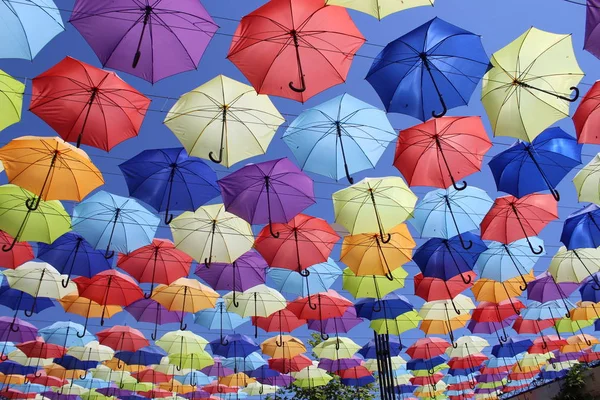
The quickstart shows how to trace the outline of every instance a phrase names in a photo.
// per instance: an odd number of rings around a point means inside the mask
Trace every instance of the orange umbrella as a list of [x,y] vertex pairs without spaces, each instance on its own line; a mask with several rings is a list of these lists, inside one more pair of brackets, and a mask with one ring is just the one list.
[[426,334],[433,334],[446,335],[453,331],[460,329],[465,327],[470,320],[470,314],[462,314],[457,317],[449,320],[450,321],[442,320],[423,320],[421,324],[420,329]]
[[240,372],[222,377],[219,377],[218,382],[223,385],[230,387],[244,387],[251,383],[256,382],[257,379],[251,378],[244,373]]
[[265,354],[275,359],[284,358],[290,359],[307,351],[306,347],[301,340],[289,335],[279,335],[265,340],[261,345],[261,351]]
[[[486,301],[495,303],[499,303],[510,298],[519,297],[523,291],[519,288],[522,284],[521,277],[516,277],[503,282],[499,282],[488,279],[480,279],[471,287],[477,301]],[[528,274],[523,276],[524,280],[527,282],[534,280],[535,278],[533,271]]]
[[104,308],[104,315],[106,318],[110,318],[123,310],[121,306],[115,305],[109,305],[103,306],[90,299],[81,297],[76,293],[72,293],[58,300],[65,311],[66,312],[76,314],[85,317],[86,319],[85,327],[87,328],[87,323],[89,318],[101,318]]

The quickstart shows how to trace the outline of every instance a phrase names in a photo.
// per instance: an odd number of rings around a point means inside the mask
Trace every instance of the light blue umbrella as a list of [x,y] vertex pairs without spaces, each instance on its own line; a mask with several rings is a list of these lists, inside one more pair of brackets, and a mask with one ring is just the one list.
[[210,384],[216,377],[210,377],[202,372],[197,370],[195,370],[181,376],[175,376],[175,379],[184,385],[201,386],[201,387],[205,385]]
[[457,375],[455,376],[447,375],[442,379],[447,385],[458,384],[471,381],[475,379],[478,374],[479,376],[479,372],[475,373],[473,373],[466,375]]
[[244,318],[235,313],[228,312],[222,298],[218,298],[215,308],[202,310],[194,314],[194,322],[210,330],[220,330],[221,334],[221,338],[223,338],[223,331],[231,331],[243,324],[251,320],[248,318]]
[[347,94],[344,94],[303,112],[292,122],[283,135],[283,139],[294,155],[303,170],[312,172],[338,180],[346,176],[349,182],[354,183],[351,174],[367,169],[374,168],[388,145],[397,139],[397,135],[387,118],[385,112]]
[[527,283],[523,276],[529,274],[537,261],[545,252],[539,254],[535,254],[530,251],[529,242],[531,242],[535,248],[539,247],[543,247],[543,241],[537,237],[531,237],[518,240],[509,244],[505,244],[500,242],[492,242],[488,245],[488,249],[481,253],[476,262],[475,266],[481,278],[502,282],[516,277],[520,275],[525,285],[523,290],[527,289]]
[[517,359],[516,357],[491,357],[483,363],[489,368],[500,368],[516,364],[518,360]]
[[0,29],[0,58],[11,58],[32,60],[46,44],[65,29],[60,13],[55,4],[52,0],[2,0],[0,4],[0,21],[2,21],[2,29]]
[[[451,187],[445,190],[439,189],[428,192],[420,202],[416,205],[411,222],[422,237],[448,239],[467,231],[478,230],[481,222],[493,204],[486,192],[475,187],[470,186],[463,190],[458,191]],[[465,243],[461,238],[461,243],[466,250],[473,244]]]
[[6,361],[8,354],[15,350],[17,350],[17,348],[13,342],[7,341],[1,341],[0,344],[0,361]]
[[110,387],[113,383],[102,379],[96,378],[91,377],[91,375],[86,375],[84,379],[79,379],[73,380],[73,385],[77,385],[89,390]]
[[310,273],[306,278],[299,273],[288,269],[278,268],[270,268],[267,272],[268,285],[280,292],[305,297],[315,293],[326,292],[342,274],[342,272],[335,262],[329,257],[326,262],[316,264],[307,268]]
[[54,344],[65,347],[69,347],[78,346],[82,347],[92,341],[96,340],[96,337],[85,329],[84,326],[76,323],[64,321],[59,321],[39,330],[38,334],[48,343]]
[[151,243],[156,233],[160,219],[133,199],[119,196],[103,191],[99,191],[75,206],[72,221],[73,229],[83,237],[96,249],[106,248],[105,257],[110,258],[114,255],[114,251],[128,253]]
[[10,388],[24,393],[41,393],[46,391],[49,389],[45,386],[40,384],[29,383],[25,383],[23,384],[12,384],[11,383]]
[[236,357],[226,358],[222,360],[222,365],[228,368],[234,369],[234,371],[251,371],[259,368],[262,366],[267,365],[267,361],[264,360],[261,354],[257,352],[249,353],[246,357]]
[[223,393],[219,394],[219,397],[223,400],[236,400],[243,399],[249,396],[248,395],[248,394],[242,391],[238,391],[237,393]]
[[542,303],[531,301],[525,309],[521,310],[521,317],[526,320],[534,320],[557,319],[568,313],[569,309],[575,308],[575,305],[565,299],[564,303],[557,300],[554,300]]

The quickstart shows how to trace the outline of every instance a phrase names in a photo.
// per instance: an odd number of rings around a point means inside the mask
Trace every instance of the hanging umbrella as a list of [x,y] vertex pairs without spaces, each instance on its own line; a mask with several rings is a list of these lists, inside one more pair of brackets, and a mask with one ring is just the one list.
[[349,307],[353,306],[352,302],[338,294],[336,291],[330,289],[327,292],[314,294],[307,297],[300,297],[289,304],[287,308],[295,314],[299,318],[307,320],[319,320],[321,325],[321,336],[324,341],[329,337],[324,331],[324,320],[330,318],[342,317]]
[[103,252],[95,249],[81,236],[73,232],[69,232],[61,236],[50,244],[38,243],[38,249],[37,258],[54,266],[60,272],[67,275],[67,279],[62,282],[63,286],[68,285],[71,275],[84,276],[89,278],[105,270],[111,269],[112,263],[103,256]]
[[268,332],[279,332],[280,338],[284,332],[289,333],[307,323],[307,321],[299,318],[292,312],[286,308],[275,312],[266,317],[256,316],[252,316],[252,324]]
[[549,190],[555,199],[559,202],[560,196],[556,188],[560,182],[572,169],[581,164],[581,153],[582,145],[578,144],[575,138],[565,132],[561,128],[556,127],[545,130],[530,143],[519,141],[515,142],[511,147],[495,155],[489,163],[490,168],[494,177],[498,190],[520,197],[540,191]]
[[76,142],[78,147],[83,143],[107,151],[124,140],[137,136],[142,122],[151,101],[122,80],[113,72],[105,71],[70,57],[67,57],[53,67],[33,79],[32,98],[30,105],[30,110],[45,121],[67,142]]
[[135,200],[119,196],[103,191],[99,191],[82,202],[77,204],[73,211],[73,229],[83,237],[96,249],[106,248],[105,257],[110,259],[114,254],[115,250],[124,253],[128,253],[143,246],[150,244],[155,234],[160,220]]
[[591,204],[571,214],[570,214],[564,222],[563,229],[561,236],[561,240],[569,250],[574,250],[580,248],[595,248],[600,246],[600,225],[597,224],[596,219],[600,220],[600,208],[594,204]]
[[192,258],[182,251],[177,249],[171,241],[164,239],[153,239],[151,244],[141,247],[127,254],[120,254],[117,261],[117,266],[129,274],[139,282],[143,283],[147,282],[151,283],[150,293],[143,296],[147,299],[151,298],[155,283],[165,284],[167,285],[182,277],[187,277],[192,263]]
[[558,283],[550,273],[546,272],[537,277],[529,283],[527,291],[527,298],[541,303],[554,300],[567,299],[574,291],[578,289],[580,285],[576,282],[562,282]]
[[507,244],[523,238],[527,240],[532,253],[540,255],[544,250],[541,245],[535,248],[529,238],[538,235],[541,230],[551,221],[558,217],[558,204],[552,196],[547,194],[536,194],[534,193],[518,199],[512,196],[506,196],[497,198],[494,202],[493,206],[485,216],[481,222],[481,237],[485,240],[495,240]]
[[355,183],[351,175],[366,169],[374,168],[378,161],[389,144],[395,140],[396,134],[384,112],[347,94],[343,94],[333,99],[302,112],[290,125],[286,130],[282,138],[293,153],[302,169],[338,180],[345,176],[350,183]]
[[301,340],[289,335],[282,335],[280,336],[272,337],[264,341],[261,345],[261,350],[263,354],[275,359],[285,358],[290,359],[306,352],[307,350],[304,344]]
[[313,348],[313,352],[320,358],[324,358],[334,360],[349,358],[351,358],[362,348],[351,339],[344,337],[335,337],[323,341]]
[[97,362],[107,361],[112,359],[114,355],[114,351],[110,347],[103,345],[99,344],[99,342],[94,340],[90,342],[83,346],[73,346],[69,348],[66,354],[77,358],[83,361],[99,361]]
[[256,155],[264,154],[278,127],[283,123],[284,119],[267,96],[257,94],[252,87],[222,75],[219,76],[183,95],[171,109],[163,121],[173,132],[190,155],[210,160],[216,163],[221,163],[228,168],[238,162]]
[[148,322],[154,324],[154,331],[151,335],[152,340],[156,340],[157,336],[158,325],[162,325],[168,323],[180,322],[183,318],[183,313],[178,311],[170,311],[159,303],[151,299],[144,298],[135,301],[126,307],[126,311],[130,313],[138,322]]
[[[584,75],[578,65],[573,49],[570,35],[553,34],[532,27],[512,42],[492,55],[491,62],[492,67],[483,78],[482,89],[482,101],[496,136],[511,136],[529,142],[555,122],[569,115],[569,105],[579,97],[579,91],[576,86]],[[575,91],[574,97],[570,97],[571,91]]]
[[578,142],[586,144],[599,144],[598,136],[594,131],[594,127],[597,126],[598,117],[597,108],[600,103],[599,91],[600,89],[600,84],[596,81],[582,99],[573,116],[573,124],[574,122]]
[[292,384],[298,387],[310,389],[325,385],[330,382],[333,378],[324,370],[314,366],[308,366],[294,375],[296,379]]
[[429,338],[423,338],[419,339],[409,347],[406,349],[406,353],[412,358],[417,358],[430,359],[437,356],[444,354],[446,350],[451,345],[445,339],[434,337]]
[[331,258],[327,258],[327,261],[310,266],[306,270],[311,274],[305,279],[300,273],[287,269],[274,267],[267,270],[267,276],[269,281],[269,285],[280,292],[304,297],[310,295],[312,290],[312,293],[325,292],[333,285],[342,273],[338,266]]
[[[243,17],[235,33],[227,58],[236,65],[259,93],[280,96],[303,102],[313,96],[330,87],[344,82],[355,53],[365,41],[362,35],[352,21],[346,10],[340,7],[328,7],[320,0],[302,3],[297,0],[278,0],[261,7]],[[254,60],[258,51],[262,56],[259,62],[248,62],[249,58]]]
[[393,280],[391,281],[384,276],[377,275],[365,276],[358,276],[349,268],[344,268],[342,276],[342,288],[350,293],[353,297],[358,298],[368,297],[373,298],[380,298],[396,290],[404,287],[405,280],[408,276],[408,272],[401,267],[392,271]]
[[367,75],[366,79],[374,88],[389,112],[396,112],[412,116],[425,122],[432,115],[437,118],[445,115],[448,109],[467,104],[480,79],[488,69],[489,59],[483,47],[479,36],[437,18],[435,18],[388,44],[375,59]]
[[[85,317],[87,322],[91,318],[100,318],[103,316],[106,318],[110,318],[122,311],[122,307],[118,305],[101,305],[90,299],[83,297],[73,293],[59,299],[60,304],[66,312],[78,315]],[[84,334],[83,332],[78,334]]]
[[0,71],[0,108],[2,111],[0,114],[0,131],[20,121],[21,119],[23,96],[25,89],[25,84],[22,83],[1,70]]
[[597,288],[600,286],[595,282],[600,281],[600,273],[596,273],[591,277],[585,278],[581,285],[579,289],[580,294],[583,301],[590,301],[596,303],[600,302],[600,292]]
[[[95,340],[95,336],[86,330],[82,325],[71,322],[58,321],[50,325],[39,330],[39,335],[48,343],[56,344],[68,348],[75,346],[84,346],[91,341]],[[83,333],[82,338],[77,335],[79,332]]]
[[247,322],[248,318],[243,318],[235,313],[227,311],[223,299],[218,298],[214,309],[207,309],[197,312],[194,317],[194,322],[199,325],[211,330],[220,330],[220,337],[223,338],[223,330],[234,330],[239,326]]
[[562,245],[552,259],[548,268],[548,272],[552,275],[557,283],[566,282],[576,282],[581,283],[587,278],[594,280],[596,290],[600,290],[600,283],[593,274],[600,271],[600,249],[596,248],[582,248],[575,250],[568,250]]
[[[451,185],[457,190],[466,189],[466,181],[459,187],[457,181],[473,173],[480,171],[483,158],[492,145],[479,117],[443,117],[434,119],[401,131],[396,148],[394,165],[407,180],[410,186],[432,186],[446,189]],[[463,151],[468,148],[468,152]]]
[[290,359],[285,358],[275,359],[269,359],[268,362],[269,367],[273,369],[278,371],[283,374],[287,374],[291,372],[297,372],[301,370],[310,365],[313,365],[312,360],[306,356],[302,354],[294,357]]
[[526,284],[535,279],[533,272],[522,277],[512,278],[502,282],[484,278],[480,278],[471,288],[477,301],[486,301],[498,303],[511,298],[519,297],[523,291],[523,285]]
[[116,325],[97,333],[98,340],[100,344],[105,345],[116,351],[129,351],[133,352],[149,345],[149,341],[145,337],[140,331],[134,328]]
[[[13,269],[26,262],[35,258],[32,247],[28,242],[22,242],[17,246],[8,251],[4,251],[0,253],[0,267],[4,268]],[[15,239],[5,232],[0,231],[0,245],[8,247]]]
[[0,215],[0,230],[4,231],[14,238],[10,245],[5,245],[1,248],[5,252],[12,250],[18,241],[35,241],[47,243],[51,243],[63,234],[71,230],[71,219],[60,202],[55,200],[47,201],[41,201],[38,207],[34,210],[30,210],[26,203],[31,202],[36,196],[32,193],[16,185],[9,184],[0,186],[0,207],[3,211]]
[[363,322],[362,318],[358,317],[356,309],[353,307],[348,307],[342,316],[338,317],[326,318],[322,320],[314,319],[307,320],[307,327],[309,330],[313,330],[329,334],[335,334],[337,337],[339,333],[347,333],[355,327]]
[[471,271],[463,274],[470,283],[466,284],[463,281],[462,277],[458,275],[446,281],[442,279],[430,277],[423,277],[422,273],[416,274],[413,279],[414,285],[414,293],[426,301],[430,301],[450,299],[472,287],[473,283],[477,276],[475,272]]
[[254,371],[259,368],[265,367],[267,366],[267,362],[259,352],[254,352],[245,357],[240,357],[228,358],[223,360],[223,365],[236,371],[244,371],[250,376],[250,372]]
[[573,183],[577,192],[579,202],[587,202],[600,203],[600,155],[597,155],[577,173],[573,179]]
[[326,5],[334,5],[346,7],[352,9],[374,16],[380,20],[388,15],[408,9],[421,6],[433,6],[434,0],[409,0],[398,3],[394,1],[386,0],[370,0],[366,1],[358,0],[326,0]]
[[173,0],[156,3],[145,1],[141,3],[133,0],[121,0],[112,4],[101,4],[88,0],[77,0],[74,6],[70,21],[82,35],[94,51],[104,66],[126,72],[153,83],[167,77],[178,73],[196,69],[201,57],[218,27],[200,2],[190,2],[183,5]]
[[145,365],[145,366],[159,363],[162,358],[168,354],[161,348],[154,345],[150,345],[134,351],[120,351],[115,353],[115,357],[130,365]]
[[180,331],[173,331],[165,333],[162,337],[157,340],[156,344],[164,350],[170,355],[175,354],[198,353],[204,351],[209,342],[202,337],[192,332],[179,330]]
[[213,261],[231,263],[252,248],[254,237],[251,227],[246,221],[226,211],[223,203],[199,207],[195,212],[185,212],[173,220],[170,225],[176,247],[189,255],[198,262],[204,262],[208,267]]
[[128,160],[120,164],[119,167],[125,178],[130,195],[148,204],[160,212],[165,212],[164,222],[168,224],[174,219],[169,210],[182,211],[192,211],[218,196],[219,192],[216,182],[216,174],[208,165],[198,158],[188,156],[184,148],[170,148],[164,149],[145,150]]
[[463,249],[468,250],[473,244],[465,241],[460,234],[469,231],[478,229],[483,217],[488,211],[493,203],[485,191],[474,187],[469,187],[459,192],[452,187],[446,190],[440,189],[428,192],[415,208],[412,223],[422,237],[436,237],[448,239],[458,235]]
[[4,3],[0,8],[0,17],[4,23],[4,27],[0,39],[3,44],[0,54],[0,58],[15,58],[29,60],[33,60],[38,53],[57,35],[65,29],[59,10],[52,0],[32,0],[27,2],[16,2]]
[[379,334],[387,334],[400,336],[405,332],[410,330],[419,328],[422,319],[415,310],[411,310],[395,317],[396,318],[387,318],[373,319],[369,325],[373,330]]
[[13,317],[17,317],[20,310],[26,311],[32,314],[38,314],[42,311],[52,307],[55,305],[51,298],[43,297],[35,297],[25,292],[15,289],[11,289],[7,281],[2,276],[2,283],[0,286],[0,304],[15,311]]

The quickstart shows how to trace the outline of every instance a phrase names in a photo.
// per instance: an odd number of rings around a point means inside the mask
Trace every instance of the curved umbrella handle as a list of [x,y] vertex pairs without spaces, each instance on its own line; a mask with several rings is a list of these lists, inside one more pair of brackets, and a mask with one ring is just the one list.
[[38,209],[41,201],[41,197],[37,196],[34,197],[30,198],[28,198],[25,203],[25,204],[28,210],[30,211],[34,211]]
[[[467,285],[471,283],[472,281],[472,276],[470,275],[468,275],[468,280],[465,280],[464,276],[461,272],[459,275],[460,275],[463,282],[463,283]],[[471,245],[472,247],[472,243],[471,241]]]
[[13,333],[19,332],[20,328],[19,326],[15,324],[15,321],[14,318],[10,325],[10,331],[15,332]]
[[466,181],[462,181],[462,186],[458,186],[456,182],[452,179],[453,182],[452,183],[453,188],[457,191],[462,191],[466,189],[468,185]]
[[386,243],[386,244],[390,242],[391,240],[391,234],[387,233],[387,237],[386,235],[385,239],[383,234],[381,234],[381,241],[382,243]]
[[221,337],[221,338],[220,342],[222,346],[228,346],[230,342],[225,337]]
[[435,118],[440,118],[444,116],[447,113],[448,109],[440,93],[439,96],[440,103],[442,106],[442,111],[439,113],[435,112],[437,111],[432,111],[432,116]]
[[67,288],[69,284],[70,280],[70,275],[67,275],[66,281],[65,279],[63,279],[61,280],[61,284],[63,288]]
[[320,334],[320,338],[324,341],[328,340],[330,337],[330,335],[326,333],[321,332]]
[[183,320],[183,315],[182,318],[180,321],[180,330],[184,331],[186,330],[188,326],[186,322],[185,324]]
[[306,89],[305,78],[301,71],[301,84],[300,88],[296,88],[294,85],[293,81],[290,81],[289,84],[289,88],[295,92],[297,93],[301,93],[305,91]]
[[268,225],[269,227],[269,231],[272,237],[277,239],[278,238],[280,237],[280,233],[278,232],[274,232],[273,229],[272,224],[270,221]]
[[318,306],[317,305],[312,303],[311,298],[311,296],[309,296],[308,299],[308,305],[311,310],[316,310]]
[[[283,341],[281,340],[280,342],[277,338],[275,341],[276,346],[280,348],[283,346]],[[282,340],[281,333],[281,331],[279,336]]]
[[164,223],[167,225],[169,225],[172,221],[174,219],[174,215],[167,212],[165,214]]
[[575,102],[579,97],[580,95],[580,91],[578,87],[574,86],[569,89],[575,92],[573,97],[567,98],[567,101],[571,102]]
[[209,159],[213,162],[217,164],[221,164],[223,160],[222,156],[223,152],[223,151],[222,147],[219,152],[219,156],[220,157],[216,158],[212,155],[215,154],[211,151],[209,154]]
[[106,260],[113,258],[115,252],[113,251],[109,251],[108,248],[104,254],[105,259],[108,259]]
[[154,342],[157,338],[157,334],[156,332],[152,332],[151,334],[151,338]]
[[17,238],[16,236],[10,244],[4,244],[2,247],[2,251],[4,252],[8,252],[12,250],[15,246],[17,242]]
[[372,310],[377,313],[381,312],[382,310],[381,299],[378,298],[378,299],[375,305]]
[[453,297],[451,300],[451,303],[455,312],[457,315],[461,315],[461,312],[457,307],[455,303]]
[[119,370],[123,369],[124,365],[124,364],[121,363],[122,360],[118,358],[117,357],[118,362],[117,363],[117,369]]

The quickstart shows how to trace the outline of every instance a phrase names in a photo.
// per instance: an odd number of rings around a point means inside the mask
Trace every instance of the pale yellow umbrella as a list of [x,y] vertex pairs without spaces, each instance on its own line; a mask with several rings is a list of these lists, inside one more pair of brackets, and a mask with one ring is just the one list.
[[[408,363],[399,355],[390,357],[392,365],[392,370],[396,370],[406,365]],[[378,365],[377,367],[378,359],[366,359],[363,365],[370,371],[373,372],[378,372]],[[404,374],[408,375],[412,378],[412,374]]]
[[[230,292],[223,296],[226,306],[227,311],[236,313],[242,317],[249,317],[253,316],[266,317],[278,311],[285,309],[287,305],[287,300],[276,290],[263,284],[260,284],[240,293],[236,293],[235,303],[233,300],[233,292]],[[257,336],[257,325],[255,325],[255,336]]]
[[285,121],[267,95],[259,95],[252,87],[222,75],[219,75],[201,86],[181,96],[166,116],[164,122],[173,132],[190,155],[218,162],[228,167],[242,160],[265,153],[267,148],[279,126]]
[[[485,75],[482,82],[482,101],[490,121],[495,136],[510,136],[529,142],[556,121],[569,116],[569,105],[577,98],[579,91],[575,88],[584,75],[577,62],[572,44],[571,35],[555,34],[532,27],[512,42],[492,55],[491,60],[492,67]],[[575,97],[570,97],[572,90],[576,90]]]
[[380,20],[388,15],[408,9],[423,6],[434,6],[434,0],[327,0],[326,5],[336,5],[352,9],[374,16]]
[[190,331],[176,330],[178,331],[172,331],[165,334],[158,340],[154,343],[170,354],[177,353],[191,353],[205,350],[205,349],[209,342],[205,338]]
[[313,348],[313,352],[320,358],[335,360],[347,358],[352,358],[361,347],[351,339],[346,337],[333,337],[322,342]]
[[88,343],[83,346],[74,346],[69,348],[66,355],[72,356],[80,360],[85,361],[99,361],[97,362],[107,361],[112,359],[115,353],[113,349],[105,345],[101,345],[98,341],[95,340]]
[[579,171],[573,179],[573,182],[577,192],[579,202],[590,202],[600,204],[600,154],[597,154],[594,158]]
[[596,248],[583,248],[575,250],[568,250],[562,245],[552,259],[548,268],[548,272],[552,275],[557,283],[564,282],[575,282],[580,283],[593,274],[600,271],[600,249]]

